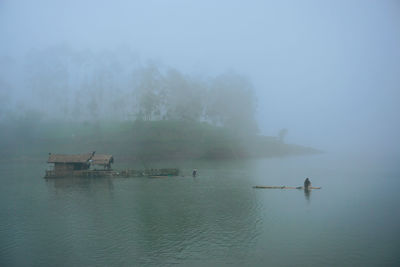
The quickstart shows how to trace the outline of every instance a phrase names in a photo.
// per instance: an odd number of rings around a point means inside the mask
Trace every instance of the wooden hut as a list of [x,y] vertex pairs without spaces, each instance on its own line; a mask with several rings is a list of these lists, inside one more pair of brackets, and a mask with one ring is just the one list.
[[90,161],[94,155],[95,151],[91,153],[70,155],[64,154],[49,154],[48,163],[54,163],[54,168],[52,171],[52,176],[63,176],[71,174],[75,171],[88,170],[90,166]]
[[103,167],[104,169],[111,170],[111,165],[114,161],[113,157],[112,155],[100,154],[96,154],[89,160],[91,164],[96,165],[104,166]]

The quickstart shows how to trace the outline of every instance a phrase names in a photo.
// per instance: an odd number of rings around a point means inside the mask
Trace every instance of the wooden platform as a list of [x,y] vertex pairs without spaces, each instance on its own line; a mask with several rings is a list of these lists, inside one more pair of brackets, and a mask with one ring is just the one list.
[[[253,186],[253,188],[260,189],[303,189],[305,188],[301,186],[297,187],[281,186]],[[308,187],[309,191],[311,189],[321,189],[321,187]]]
[[52,178],[75,177],[153,177],[162,178],[170,176],[179,176],[179,169],[175,168],[165,168],[163,169],[155,169],[135,170],[131,169],[119,170],[84,170],[62,171],[63,172],[51,170],[47,170],[44,178]]

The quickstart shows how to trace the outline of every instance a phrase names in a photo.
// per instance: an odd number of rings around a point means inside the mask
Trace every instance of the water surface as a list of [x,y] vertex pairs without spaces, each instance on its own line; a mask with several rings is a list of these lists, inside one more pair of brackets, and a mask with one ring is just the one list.
[[[330,155],[239,161],[192,161],[168,163],[153,163],[152,166],[181,167],[184,177],[172,177],[159,179],[139,178],[67,179],[42,180],[46,165],[40,162],[28,163],[0,162],[0,174],[2,185],[0,189],[0,266],[91,266],[95,265],[116,266],[167,266],[171,265],[200,266],[267,266],[394,266],[400,264],[399,250],[400,246],[399,185],[400,173],[396,165],[385,167],[379,163],[334,159]],[[296,186],[301,185],[305,177],[309,177],[314,186],[322,186],[322,190],[315,190],[308,194],[301,190],[274,190],[252,189],[253,185],[279,185]],[[194,178],[189,175],[193,168],[199,169],[199,176]],[[121,164],[114,168],[127,167],[129,163]]]

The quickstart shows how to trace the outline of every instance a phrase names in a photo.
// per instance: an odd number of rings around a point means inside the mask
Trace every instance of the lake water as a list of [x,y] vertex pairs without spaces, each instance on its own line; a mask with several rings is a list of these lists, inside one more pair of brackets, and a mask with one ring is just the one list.
[[[54,179],[45,181],[42,177],[47,166],[41,162],[25,163],[0,162],[1,185],[0,190],[0,266],[168,266],[172,265],[197,266],[400,266],[400,193],[400,168],[395,164],[384,165],[373,160],[344,159],[340,161],[327,154],[314,156],[240,161],[221,161],[217,162],[193,161],[155,164],[151,166],[180,167],[185,177],[155,178]],[[310,177],[313,186],[322,186],[322,190],[315,190],[308,194],[301,190],[252,189],[253,185],[278,185],[295,186],[302,185],[305,177]],[[193,168],[199,169],[199,176],[193,179],[189,174]],[[122,168],[129,164],[116,164],[114,168]]]

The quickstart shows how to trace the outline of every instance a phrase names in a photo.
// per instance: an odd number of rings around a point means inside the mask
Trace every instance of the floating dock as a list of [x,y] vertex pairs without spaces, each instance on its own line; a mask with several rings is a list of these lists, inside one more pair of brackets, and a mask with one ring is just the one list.
[[152,178],[154,177],[158,178],[172,176],[179,176],[179,169],[175,168],[165,168],[163,169],[153,169],[137,170],[133,169],[117,170],[78,170],[66,171],[58,172],[54,170],[47,170],[44,178],[53,178],[74,177],[89,177],[93,178],[98,177],[148,177]]
[[44,178],[51,178],[74,177],[153,177],[157,177],[179,176],[179,169],[173,168],[169,169],[152,169],[138,170],[128,169],[117,171],[119,170],[86,170],[68,171],[58,172],[54,170],[50,170],[46,171]]

